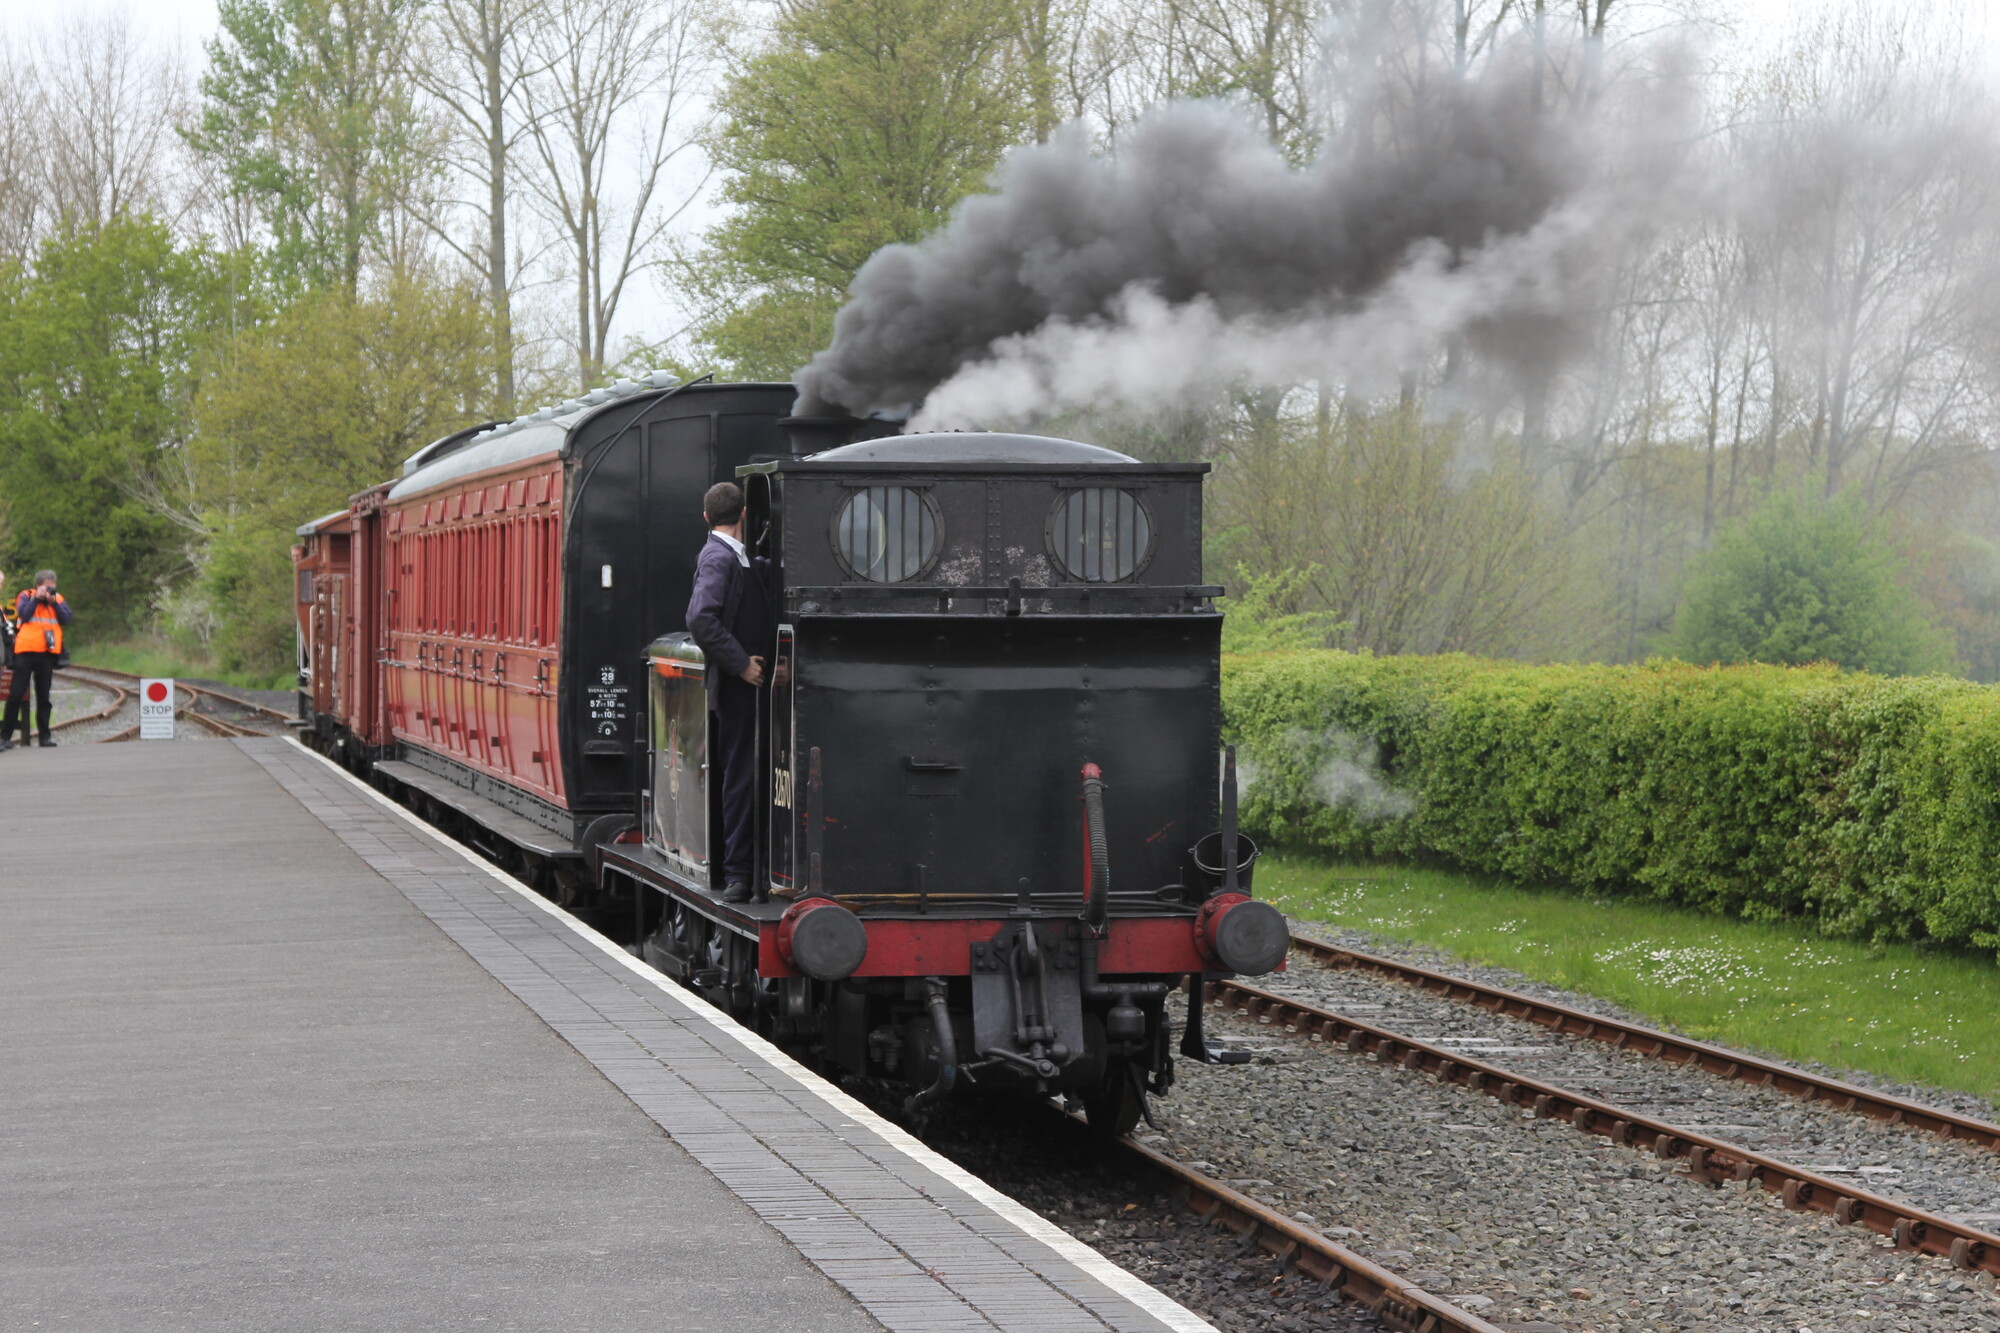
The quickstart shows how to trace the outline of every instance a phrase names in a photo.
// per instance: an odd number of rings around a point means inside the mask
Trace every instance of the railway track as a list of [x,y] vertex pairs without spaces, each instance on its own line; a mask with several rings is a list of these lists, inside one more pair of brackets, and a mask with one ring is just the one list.
[[1129,1138],[1115,1141],[1127,1160],[1141,1172],[1160,1178],[1180,1205],[1213,1226],[1223,1228],[1270,1255],[1276,1263],[1370,1308],[1385,1326],[1400,1333],[1503,1333],[1496,1325],[1410,1283],[1388,1269],[1188,1165]]
[[1288,995],[1238,981],[1216,981],[1207,984],[1206,999],[1328,1048],[1370,1058],[1479,1092],[1546,1120],[1566,1122],[1584,1133],[1604,1136],[1614,1143],[1649,1150],[1662,1161],[1684,1163],[1689,1176],[1702,1183],[1742,1182],[1777,1194],[1788,1209],[1826,1212],[1843,1224],[1860,1226],[1890,1237],[1898,1249],[1939,1256],[1963,1270],[2000,1274],[2000,1237],[1902,1200],[1890,1199],[1769,1154],[1550,1082],[1482,1061],[1462,1049],[1448,1048]]
[[[176,690],[186,698],[176,709],[176,719],[192,723],[215,737],[232,738],[282,734],[292,720],[287,713],[223,691],[177,679]],[[83,683],[119,693],[114,705],[64,724],[69,726],[112,716],[135,697],[140,677],[111,669],[69,667],[64,673]],[[135,724],[100,738],[100,742],[119,742],[137,739],[140,728]]]
[[1652,1059],[1767,1088],[1888,1123],[2000,1152],[2000,1125],[1747,1054],[1498,987],[1459,978],[1421,966],[1340,946],[1313,936],[1293,932],[1292,947],[1327,968],[1363,971],[1403,982],[1433,994],[1507,1017],[1535,1024],[1562,1035],[1595,1040]]
[[125,707],[132,697],[132,690],[120,684],[93,679],[77,674],[71,669],[66,669],[64,674],[73,677],[78,683],[107,693],[111,696],[109,702],[96,709],[54,723],[51,727],[52,732],[63,731],[111,717]]
[[[201,712],[192,703],[179,705],[175,711],[175,719],[193,722],[212,735],[222,738],[268,736],[270,732],[236,723]],[[100,743],[136,740],[141,730],[136,724],[111,735],[100,738]]]

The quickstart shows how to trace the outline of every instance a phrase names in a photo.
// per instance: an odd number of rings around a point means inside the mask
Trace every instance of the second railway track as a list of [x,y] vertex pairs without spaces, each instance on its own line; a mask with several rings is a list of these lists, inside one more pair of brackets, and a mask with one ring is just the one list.
[[2000,1124],[1798,1068],[1794,1066],[1400,960],[1339,945],[1316,936],[1294,932],[1293,947],[1300,954],[1326,968],[1363,972],[1408,984],[1426,992],[1547,1029],[1562,1036],[1594,1040],[1633,1053],[1725,1079],[1744,1082],[1914,1130],[2000,1152]]
[[77,674],[73,669],[65,669],[63,676],[109,697],[103,704],[52,723],[51,732],[67,732],[112,717],[125,708],[132,699],[132,691],[124,685]]
[[[191,723],[210,736],[225,738],[285,734],[291,719],[285,712],[215,687],[182,679],[176,681],[176,689],[186,697],[176,711],[177,719]],[[100,689],[117,692],[115,705],[66,722],[64,726],[77,727],[93,722],[106,722],[105,733],[92,738],[103,743],[137,739],[136,694],[140,677],[101,667],[66,667],[62,674]],[[124,721],[128,712],[131,720],[123,727],[111,727],[111,720]]]
[[[1970,1265],[1995,1270],[1991,1235],[2000,1231],[2000,1125],[1970,1115],[1582,1009],[1302,936],[1300,952],[1331,966],[1305,964],[1266,984],[1270,991],[1315,1010],[1334,1010],[1456,1052],[1460,1061],[1483,1059],[1604,1102],[1624,1105],[1695,1135],[1790,1164],[1829,1183],[1796,1182],[1790,1201],[1896,1232],[1920,1229],[1934,1240],[1926,1250],[1986,1261]],[[1864,1194],[1939,1216],[1941,1227],[1887,1213],[1858,1199]],[[1784,1172],[1758,1170],[1758,1175],[1785,1189]]]
[[2000,1329],[1993,1276],[2000,1271],[2000,1162],[1987,1121],[1573,1008],[1303,938],[1291,971],[1257,986],[1211,985],[1213,1029],[1265,1066],[1235,1087],[1239,1069],[1193,1072],[1165,1105],[1153,1147],[1212,1170],[1268,1205],[1334,1228],[1422,1287],[1460,1293],[1501,1326],[1585,1330]]
[[1689,1176],[1704,1185],[1732,1181],[1759,1186],[1780,1196],[1787,1208],[1826,1211],[1842,1224],[1859,1225],[1891,1238],[1899,1249],[1936,1255],[1963,1269],[2000,1274],[2000,1236],[1943,1213],[1929,1211],[1910,1199],[1884,1197],[1853,1180],[1839,1180],[1801,1164],[1662,1117],[1628,1104],[1614,1103],[1550,1080],[1550,1075],[1521,1073],[1519,1059],[1504,1066],[1481,1060],[1461,1045],[1447,1046],[1328,1009],[1304,999],[1242,982],[1211,982],[1207,993],[1225,1005],[1305,1037],[1488,1095],[1540,1118],[1568,1123],[1581,1132],[1604,1136],[1615,1144],[1647,1150],[1662,1161],[1684,1163]]
[[[1261,1019],[1216,1006],[1209,1030],[1253,1062],[1222,1067],[1185,1065],[1173,1095],[1158,1105],[1159,1128],[1138,1132],[1142,1141],[1307,1227],[1326,1232],[1419,1287],[1504,1328],[1593,1333],[1858,1332],[1884,1329],[1992,1333],[2000,1324],[1990,1271],[1955,1268],[1948,1249],[1904,1250],[1865,1223],[1842,1225],[1829,1212],[1785,1208],[1783,1194],[1717,1171],[1706,1185],[1689,1177],[1688,1137],[1669,1135],[1666,1146],[1682,1155],[1662,1159],[1638,1140],[1575,1132],[1574,1121],[1536,1113],[1536,1099],[1556,1091],[1530,1078],[1500,1079],[1490,1092],[1437,1076],[1404,1047],[1305,1039],[1285,1030],[1283,1010]],[[1652,1066],[1664,1088],[1679,1072]],[[1496,1096],[1511,1081],[1513,1101]]]

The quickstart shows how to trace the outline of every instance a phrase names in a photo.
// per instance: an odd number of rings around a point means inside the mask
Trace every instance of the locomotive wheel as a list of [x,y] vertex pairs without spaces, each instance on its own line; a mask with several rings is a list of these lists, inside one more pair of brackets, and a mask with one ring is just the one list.
[[700,920],[686,905],[675,900],[672,908],[671,931],[676,950],[683,961],[692,966],[701,949],[703,940]]
[[1106,1139],[1128,1135],[1143,1115],[1143,1096],[1138,1069],[1126,1059],[1112,1059],[1106,1065],[1103,1076],[1083,1097],[1086,1118],[1093,1134]]

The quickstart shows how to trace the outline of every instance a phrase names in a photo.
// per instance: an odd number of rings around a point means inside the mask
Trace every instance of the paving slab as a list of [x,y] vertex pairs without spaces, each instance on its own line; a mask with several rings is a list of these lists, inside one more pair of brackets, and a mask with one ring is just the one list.
[[9,847],[0,879],[0,1324],[10,1329],[734,1328],[766,1315],[841,1330],[880,1325],[742,1203],[237,747],[130,743],[0,755],[0,810],[47,830]]
[[293,742],[273,739],[195,747],[131,744],[0,755],[0,810],[49,821],[48,835],[11,839],[0,890],[0,1274],[9,1326],[141,1329],[465,1327],[740,1329],[1205,1329],[1202,1321],[852,1102],[702,1002]]

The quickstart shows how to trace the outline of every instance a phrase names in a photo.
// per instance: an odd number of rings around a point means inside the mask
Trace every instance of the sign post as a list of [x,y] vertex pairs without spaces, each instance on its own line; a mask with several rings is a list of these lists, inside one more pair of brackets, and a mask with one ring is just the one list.
[[139,686],[139,709],[140,715],[139,736],[140,740],[173,739],[175,730],[176,692],[174,679],[141,679]]

